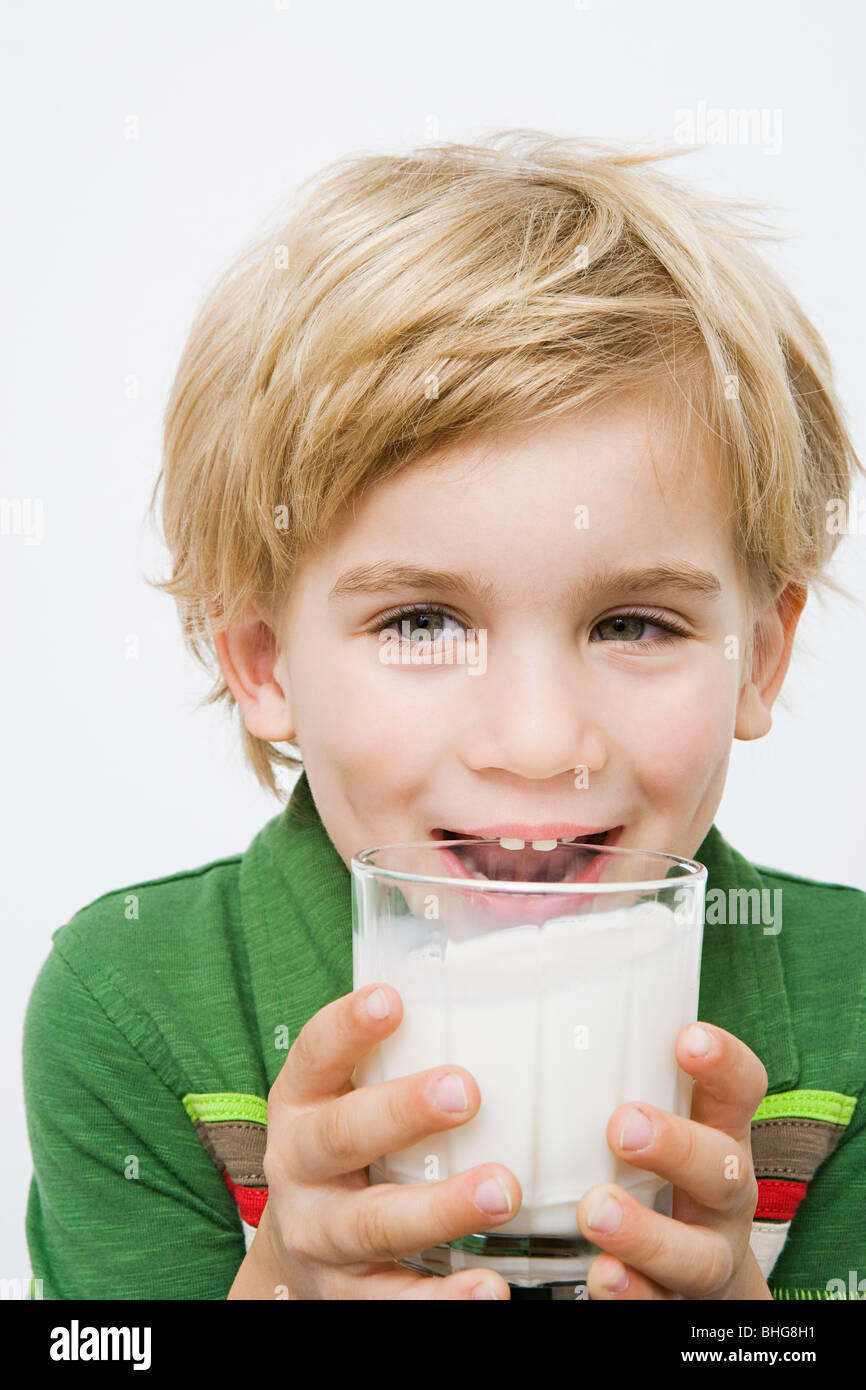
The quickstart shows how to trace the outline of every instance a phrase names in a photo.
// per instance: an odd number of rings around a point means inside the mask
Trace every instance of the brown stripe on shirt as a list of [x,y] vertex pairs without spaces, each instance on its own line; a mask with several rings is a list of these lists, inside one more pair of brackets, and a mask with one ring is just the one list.
[[227,1171],[234,1184],[255,1187],[267,1187],[263,1168],[267,1131],[266,1125],[255,1121],[207,1121],[195,1120],[195,1128],[205,1149],[219,1170]]
[[785,1178],[809,1182],[818,1168],[836,1148],[845,1131],[845,1126],[830,1122],[804,1118],[776,1118],[751,1122],[751,1147],[755,1176],[759,1178]]

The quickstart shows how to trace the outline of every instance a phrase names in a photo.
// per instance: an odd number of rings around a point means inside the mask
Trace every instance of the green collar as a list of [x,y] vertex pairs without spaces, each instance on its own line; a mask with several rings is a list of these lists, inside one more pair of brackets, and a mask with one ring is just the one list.
[[[303,771],[284,810],[267,823],[252,842],[241,862],[241,901],[252,994],[269,1088],[273,1083],[292,1044],[306,1020],[332,1000],[353,990],[351,876],[324,828]],[[698,1017],[723,1028],[742,1039],[764,1063],[768,1074],[768,1093],[788,1090],[797,1084],[799,1064],[794,1042],[777,935],[765,933],[761,924],[726,925],[706,923],[704,930]],[[727,902],[730,889],[760,890],[765,886],[758,869],[734,850],[713,824],[694,857],[708,869],[707,891],[722,889]]]

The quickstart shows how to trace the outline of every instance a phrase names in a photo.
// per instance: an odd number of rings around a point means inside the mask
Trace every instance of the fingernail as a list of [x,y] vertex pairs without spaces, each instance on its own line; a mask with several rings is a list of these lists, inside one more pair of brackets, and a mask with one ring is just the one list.
[[620,1147],[630,1150],[639,1150],[648,1146],[652,1140],[653,1136],[652,1126],[645,1113],[637,1109],[631,1109],[628,1114],[620,1136]]
[[474,1287],[471,1296],[472,1300],[479,1299],[491,1299],[496,1300],[498,1296],[491,1286],[483,1282],[481,1282]]
[[462,1079],[458,1074],[451,1072],[441,1078],[436,1087],[435,1095],[437,1104],[440,1109],[451,1112],[456,1112],[465,1110],[469,1104]]
[[378,988],[366,998],[366,1006],[369,1013],[372,1017],[378,1020],[385,1018],[389,1015],[389,1007],[387,997],[381,988]]
[[602,1275],[602,1282],[604,1287],[611,1292],[621,1292],[628,1286],[629,1278],[627,1271],[618,1266],[612,1266],[606,1275]]
[[588,1214],[588,1225],[603,1234],[611,1233],[620,1226],[622,1217],[622,1210],[618,1202],[606,1192],[596,1198]]
[[474,1202],[479,1209],[487,1214],[500,1214],[512,1209],[511,1199],[503,1184],[496,1178],[490,1178],[479,1185],[474,1194]]
[[707,1053],[712,1043],[712,1038],[706,1031],[695,1024],[687,1031],[685,1039],[688,1051],[695,1056],[700,1056]]

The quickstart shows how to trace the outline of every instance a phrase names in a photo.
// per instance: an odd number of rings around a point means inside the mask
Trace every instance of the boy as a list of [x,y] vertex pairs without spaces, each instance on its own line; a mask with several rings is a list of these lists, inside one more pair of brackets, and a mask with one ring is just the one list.
[[[647,1209],[614,1184],[584,1194],[574,1221],[601,1248],[586,1281],[592,1299],[856,1297],[866,1285],[866,1045],[863,1036],[865,894],[750,864],[715,828],[732,741],[766,735],[809,586],[823,583],[837,539],[826,518],[861,468],[842,420],[824,343],[778,279],[750,250],[732,212],[643,167],[649,156],[514,131],[478,147],[450,146],[342,162],[283,226],[238,260],[201,308],[183,355],[166,416],[163,517],[174,573],[162,586],[179,602],[190,647],[203,662],[215,651],[222,677],[210,695],[238,705],[246,754],[260,781],[278,794],[277,768],[303,768],[289,803],[239,855],[102,896],[58,930],[28,1005],[23,1066],[35,1170],[26,1224],[35,1273],[50,1298],[466,1298],[522,1296],[488,1269],[427,1280],[396,1260],[510,1219],[522,1200],[517,1176],[496,1162],[420,1187],[367,1186],[366,1164],[473,1116],[482,1100],[470,1072],[449,1064],[377,1087],[351,1088],[355,1063],[402,1020],[400,995],[387,984],[352,992],[350,858],[365,847],[517,822],[527,839],[545,821],[604,830],[616,843],[697,858],[709,868],[698,1028],[682,1030],[675,1059],[695,1080],[690,1120],[635,1101],[612,1114],[606,1138],[613,1151],[675,1184],[671,1217]],[[447,625],[484,639],[484,669],[440,659]],[[770,900],[784,907],[768,921],[735,907]],[[397,633],[408,662],[381,659]],[[51,1029],[64,1017],[64,1049],[54,1049]]]

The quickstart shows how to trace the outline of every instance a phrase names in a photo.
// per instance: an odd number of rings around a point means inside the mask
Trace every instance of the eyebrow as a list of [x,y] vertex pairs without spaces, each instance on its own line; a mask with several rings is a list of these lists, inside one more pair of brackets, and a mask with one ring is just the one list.
[[[376,563],[356,566],[343,573],[330,590],[329,599],[335,601],[358,595],[399,589],[417,592],[448,591],[454,594],[469,594],[492,606],[500,597],[497,587],[470,572],[463,573],[434,570],[399,561],[384,560]],[[604,594],[638,590],[645,592],[664,590],[711,599],[720,596],[722,586],[719,577],[686,561],[628,568],[605,568],[585,582],[572,585],[569,596],[573,601],[597,599]]]

